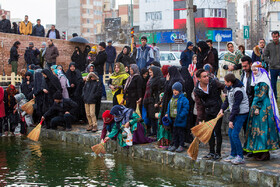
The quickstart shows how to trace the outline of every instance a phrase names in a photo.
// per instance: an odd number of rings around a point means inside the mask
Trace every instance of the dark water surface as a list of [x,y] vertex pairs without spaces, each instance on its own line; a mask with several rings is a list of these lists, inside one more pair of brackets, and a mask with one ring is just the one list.
[[97,157],[91,152],[90,148],[76,145],[44,140],[38,143],[32,142],[24,138],[16,137],[0,137],[0,186],[8,185],[35,186],[142,186],[231,186],[237,186],[230,183],[223,182],[217,178],[202,176],[196,176],[195,174],[184,171],[178,171],[166,166],[162,166],[158,164],[146,162],[110,154],[107,154],[102,157]]

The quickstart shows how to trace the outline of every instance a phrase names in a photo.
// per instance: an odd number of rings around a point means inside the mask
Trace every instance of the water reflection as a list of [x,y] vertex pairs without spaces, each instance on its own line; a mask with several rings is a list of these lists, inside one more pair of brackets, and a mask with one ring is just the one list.
[[150,163],[109,154],[106,154],[102,157],[94,156],[89,148],[59,142],[45,141],[35,143],[26,139],[17,138],[5,138],[0,140],[0,186],[13,185],[19,185],[24,186],[28,185],[39,186],[142,186],[224,186],[229,185],[211,177],[198,176],[188,173],[174,170],[165,166]]

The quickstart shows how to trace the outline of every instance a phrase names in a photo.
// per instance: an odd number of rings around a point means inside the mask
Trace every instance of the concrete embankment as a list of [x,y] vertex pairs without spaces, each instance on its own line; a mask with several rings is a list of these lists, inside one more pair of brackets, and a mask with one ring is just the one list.
[[[143,145],[135,145],[129,148],[122,148],[114,141],[109,141],[106,145],[106,150],[110,153],[117,153],[128,157],[162,164],[174,168],[204,175],[211,175],[219,177],[223,180],[231,181],[234,183],[244,183],[256,186],[280,186],[280,151],[273,151],[271,154],[271,161],[258,162],[253,159],[246,160],[246,164],[242,165],[234,165],[221,161],[213,161],[200,159],[202,156],[208,153],[208,147],[203,145],[201,146],[199,154],[198,160],[194,161],[187,155],[186,151],[182,153],[174,153],[162,150],[157,148],[156,143],[152,143]],[[40,138],[47,138],[53,140],[79,144],[90,147],[91,146],[100,143],[100,134],[102,125],[100,120],[98,127],[98,133],[90,133],[85,131],[85,126],[81,126],[77,125],[73,126],[73,131],[69,132],[53,130],[42,129],[41,136]],[[230,146],[228,141],[224,139],[222,155],[224,157],[229,154]]]

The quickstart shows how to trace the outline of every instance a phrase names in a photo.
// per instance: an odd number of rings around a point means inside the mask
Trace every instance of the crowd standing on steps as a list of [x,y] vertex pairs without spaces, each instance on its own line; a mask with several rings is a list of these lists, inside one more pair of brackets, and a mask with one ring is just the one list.
[[[209,152],[203,159],[219,161],[224,157],[224,161],[234,164],[244,164],[247,157],[252,157],[261,161],[270,159],[270,151],[280,148],[280,123],[277,102],[277,81],[279,73],[279,58],[277,51],[279,47],[279,31],[272,32],[273,41],[266,45],[264,38],[254,47],[252,57],[248,56],[243,45],[236,46],[235,42],[227,42],[227,50],[222,61],[218,59],[218,51],[214,48],[211,40],[196,42],[188,41],[185,50],[180,53],[180,66],[166,65],[161,64],[160,57],[160,49],[157,44],[147,45],[148,39],[145,35],[140,38],[141,42],[138,48],[135,42],[132,47],[125,45],[118,54],[112,40],[106,42],[100,42],[98,46],[75,47],[68,63],[69,67],[65,69],[56,61],[59,56],[59,50],[52,39],[60,38],[59,32],[53,25],[46,35],[47,43],[43,42],[41,46],[34,46],[31,40],[24,54],[26,66],[22,72],[23,79],[18,91],[13,84],[4,89],[0,86],[0,127],[4,135],[15,135],[15,129],[19,129],[20,135],[25,135],[28,126],[33,126],[43,120],[43,128],[62,129],[72,131],[72,125],[77,123],[88,124],[85,130],[89,133],[95,133],[99,130],[97,124],[102,100],[112,97],[113,108],[102,113],[103,126],[101,136],[102,142],[116,140],[120,146],[125,147],[156,141],[158,148],[173,152],[185,152],[194,138],[190,129],[204,121],[210,121],[220,114],[229,113],[228,132],[231,148],[230,155],[222,155],[223,146],[222,127],[222,120],[226,121],[225,117],[218,120],[209,141]],[[19,34],[30,35],[44,37],[43,27],[39,19],[33,28],[27,17],[20,23]],[[12,66],[12,71],[17,73],[18,61],[22,55],[18,51],[21,42],[16,41],[11,49],[9,62]],[[12,32],[7,19],[3,15],[0,24],[0,32]],[[20,108],[27,102],[34,102],[32,115],[28,114]],[[246,141],[242,142],[239,136],[243,128]],[[103,80],[105,75],[109,78],[107,82]]]

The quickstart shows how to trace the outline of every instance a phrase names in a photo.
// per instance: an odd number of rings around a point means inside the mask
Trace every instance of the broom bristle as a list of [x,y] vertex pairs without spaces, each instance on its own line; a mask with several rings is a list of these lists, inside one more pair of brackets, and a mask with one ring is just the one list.
[[192,159],[192,160],[196,160],[198,155],[199,149],[199,139],[196,137],[191,144],[187,152],[188,154]]
[[104,154],[106,153],[104,146],[104,143],[100,143],[100,144],[95,145],[91,147],[92,151],[96,154],[97,154],[97,155],[101,153]]
[[34,141],[38,141],[40,135],[41,129],[41,124],[38,124],[28,135],[27,137],[32,140]]
[[213,130],[217,122],[222,116],[223,115],[218,115],[216,118],[211,120],[207,122],[204,122],[204,121],[198,125],[192,128],[191,130],[194,136],[198,137],[199,140],[205,144],[210,140]]

